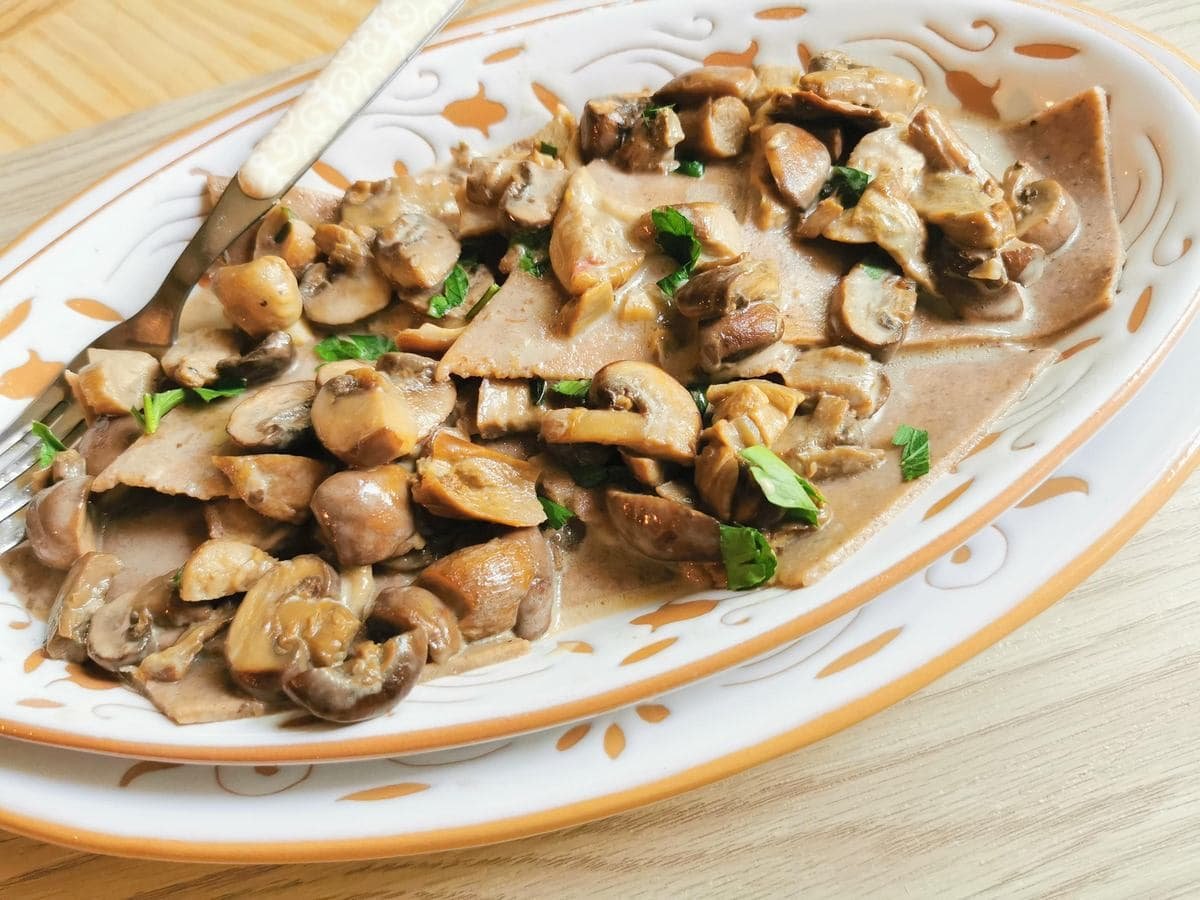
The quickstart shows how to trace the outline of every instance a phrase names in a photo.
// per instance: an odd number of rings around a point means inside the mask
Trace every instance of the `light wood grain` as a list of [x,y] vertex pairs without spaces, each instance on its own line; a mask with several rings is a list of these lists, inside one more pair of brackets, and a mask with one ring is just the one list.
[[[560,833],[487,848],[377,863],[244,868],[135,862],[81,854],[0,833],[0,897],[346,897],[414,895],[427,897],[740,896],[1045,896],[1180,897],[1200,895],[1200,604],[1200,481],[1197,474],[1125,549],[1080,588],[1008,639],[913,697],[850,730],[768,765],[656,806]],[[74,134],[25,153],[0,157],[0,244],[22,225],[159,137],[251,90],[243,84]],[[1194,53],[1200,53],[1200,12],[1193,0],[1105,0],[1097,5],[1152,28]],[[0,12],[0,37],[11,28]]]

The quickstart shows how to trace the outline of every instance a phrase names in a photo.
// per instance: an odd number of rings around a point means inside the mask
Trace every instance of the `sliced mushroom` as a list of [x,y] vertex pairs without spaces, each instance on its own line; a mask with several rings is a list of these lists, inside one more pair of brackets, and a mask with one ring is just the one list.
[[588,397],[596,409],[574,408],[547,411],[542,418],[541,437],[551,444],[590,443],[620,446],[641,455],[689,464],[694,457],[701,424],[699,412],[688,390],[660,368],[648,363],[632,361],[610,363],[594,375]]
[[33,552],[40,562],[53,569],[67,570],[83,555],[97,549],[97,538],[95,526],[89,513],[88,500],[93,477],[83,476],[65,479],[39,491],[30,504],[26,513],[26,530]]
[[385,465],[373,468],[338,472],[326,479],[313,494],[311,508],[323,535],[336,552],[340,566],[368,565],[399,555],[422,544],[416,533],[409,500],[409,472],[399,465]]
[[668,480],[668,465],[659,460],[634,455],[623,449],[620,454],[631,475],[640,483],[652,488],[662,484]]
[[698,338],[701,366],[711,372],[727,362],[736,360],[750,353],[770,345],[782,338],[784,329],[783,318],[777,306],[770,302],[758,302],[732,312],[700,327]]
[[100,667],[113,672],[140,663],[145,657],[159,649],[159,641],[154,619],[166,613],[174,595],[173,574],[165,574],[115,598],[110,598],[93,615],[88,632],[88,656]]
[[374,247],[377,264],[390,281],[401,289],[431,288],[444,281],[460,257],[461,247],[451,231],[440,221],[423,213],[409,212],[401,215],[392,223],[380,231]]
[[890,385],[881,365],[863,352],[846,347],[836,346],[802,352],[789,369],[782,373],[785,384],[808,394],[829,394],[847,399],[860,419],[867,418],[883,405],[890,391]]
[[969,249],[997,249],[1016,236],[1015,226],[1012,213],[998,188],[989,192],[973,175],[956,172],[936,172],[927,174],[919,190],[912,195],[912,204],[924,220],[940,228],[947,238],[957,246]]
[[633,130],[648,101],[645,94],[629,94],[591,99],[586,103],[580,123],[580,148],[584,161],[600,158],[608,158],[620,148],[627,134]]
[[561,202],[570,174],[565,168],[542,166],[529,161],[518,164],[511,179],[500,200],[500,208],[516,226],[523,228],[542,228],[550,225],[553,221]]
[[609,210],[595,178],[586,168],[580,168],[572,176],[557,214],[549,245],[549,254],[553,269],[561,284],[573,295],[581,295],[591,288],[607,281],[615,288],[624,284],[642,262],[645,254],[631,244],[627,232],[627,224]]
[[1066,244],[1078,229],[1080,221],[1080,213],[1076,203],[1059,182],[1048,179],[1033,182],[1018,193],[1019,205],[1016,209],[1016,235],[1024,241],[1039,245],[1048,253],[1052,253]]
[[65,480],[69,478],[86,476],[88,472],[87,460],[75,449],[67,449],[56,454],[51,467],[51,479],[56,482]]
[[750,97],[757,87],[758,77],[752,68],[735,66],[702,66],[688,71],[672,79],[654,94],[655,102],[661,104],[679,103],[684,105],[697,102],[706,98],[725,97],[734,97],[744,100]]
[[821,237],[823,232],[843,214],[844,208],[837,197],[832,196],[822,200],[806,215],[797,222],[795,233],[798,238],[811,240]]
[[231,675],[237,683],[256,696],[271,696],[278,693],[282,673],[290,666],[303,666],[314,660],[319,665],[330,665],[343,659],[360,622],[345,606],[333,599],[338,590],[338,578],[334,570],[316,556],[305,555],[276,564],[252,586],[241,602],[226,637],[225,654]]
[[657,496],[609,489],[606,494],[606,506],[615,531],[623,544],[652,559],[677,562],[719,562],[721,558],[719,526],[716,519],[691,507]]
[[[771,446],[784,430],[805,398],[805,394],[799,390],[772,382],[758,379],[750,379],[710,386],[707,393],[714,428],[721,425],[729,426],[726,434],[735,439],[730,444],[738,449],[759,444]],[[706,441],[713,437],[710,429],[705,432]]]
[[448,518],[484,521],[513,526],[535,525],[545,521],[546,515],[537,498],[534,483],[524,478],[517,468],[490,458],[474,457],[453,462],[432,458],[420,459],[417,465],[418,479],[413,488],[413,499],[434,514]]
[[362,622],[372,609],[376,594],[376,588],[373,569],[371,565],[344,566],[339,573],[340,587],[338,600]]
[[320,324],[337,325],[358,321],[385,308],[391,300],[391,285],[374,265],[365,265],[357,269],[334,271],[324,263],[317,263],[306,269],[299,285],[299,292],[307,318]]
[[1000,257],[1008,278],[1013,281],[1028,286],[1039,280],[1045,269],[1046,251],[1040,245],[1023,241],[1015,238],[1000,249]]
[[410,631],[422,631],[427,642],[429,662],[442,663],[462,650],[464,643],[457,619],[452,612],[436,595],[420,587],[408,586],[390,588],[381,592],[366,623],[371,638],[379,641]]
[[313,381],[303,381],[268,386],[241,400],[230,415],[226,430],[229,435],[239,446],[256,451],[290,449],[302,444],[312,435],[312,422],[311,411],[317,389]]
[[485,207],[497,206],[515,176],[520,162],[515,159],[490,156],[482,156],[471,159],[466,168],[466,175],[463,187],[465,197],[470,203]]
[[931,169],[935,171],[948,171],[966,173],[972,176],[982,185],[992,180],[975,151],[967,144],[938,110],[928,106],[922,106],[913,116],[908,125],[907,139],[909,143],[923,153]]
[[214,600],[245,592],[278,561],[252,544],[229,540],[209,540],[197,547],[181,569],[179,575],[179,597],[187,603]]
[[319,718],[341,723],[357,722],[382,715],[399,703],[415,686],[422,671],[427,653],[423,632],[411,631],[393,638],[381,645],[366,641],[358,643],[349,659],[339,665],[308,669],[287,677],[283,684],[285,692],[297,704]]
[[825,145],[808,131],[791,124],[777,123],[763,128],[758,134],[758,142],[780,194],[796,208],[804,210],[816,203],[830,175],[833,162]]
[[297,216],[287,206],[277,205],[270,210],[261,222],[255,239],[254,257],[275,256],[283,259],[293,272],[298,273],[315,260],[317,251],[313,227]]
[[396,352],[383,355],[376,361],[376,371],[383,373],[399,390],[410,411],[415,426],[418,441],[424,440],[433,430],[444,423],[454,410],[458,397],[454,383],[450,380],[440,381],[435,380],[436,361],[424,356],[412,353]]
[[222,498],[205,503],[203,512],[208,534],[211,539],[233,541],[250,544],[269,553],[274,552],[287,545],[297,535],[295,527],[264,516],[252,509],[240,499]]
[[629,94],[591,99],[585,106],[580,126],[580,147],[585,160],[604,158],[629,171],[668,171],[674,164],[674,149],[685,137],[678,115],[670,106],[651,106],[649,97],[642,94]]
[[363,467],[381,465],[411,453],[417,443],[417,428],[411,408],[398,388],[383,374],[368,368],[359,368],[326,382],[320,389],[312,407],[312,422],[318,438],[328,450],[349,465]]
[[99,475],[143,434],[141,428],[133,417],[127,414],[115,417],[101,417],[96,419],[83,434],[75,448],[85,458],[87,465],[87,474]]
[[533,641],[541,637],[549,630],[554,617],[556,590],[556,582],[549,544],[541,530],[534,528],[528,528],[515,533],[527,543],[534,569],[533,582],[518,606],[517,617],[513,629],[515,636],[524,640]]
[[321,364],[316,371],[315,382],[317,388],[323,387],[327,383],[335,378],[352,372],[361,368],[374,368],[374,362],[362,360],[348,359]]
[[524,379],[498,380],[485,378],[480,381],[476,404],[476,428],[482,438],[489,439],[508,434],[537,431],[540,426],[543,408],[533,402],[529,381]]
[[474,641],[510,630],[515,626],[522,601],[532,592],[545,591],[546,574],[541,566],[539,541],[545,542],[537,528],[529,528],[516,531],[485,543],[466,547],[439,559],[426,568],[417,579],[417,585],[431,591],[450,607],[458,617],[460,630],[465,640]]
[[159,363],[152,355],[139,351],[117,351],[92,348],[88,350],[89,362],[76,373],[73,388],[89,417],[106,416],[128,416],[132,407],[140,407],[144,394],[154,391],[161,372]]
[[301,294],[295,276],[286,262],[278,256],[263,256],[244,264],[225,266],[217,270],[212,282],[212,288],[229,318],[234,324],[252,337],[261,337],[274,331],[284,330],[296,323],[302,312]]
[[722,204],[709,202],[696,202],[676,205],[672,207],[692,223],[695,237],[701,243],[701,254],[696,266],[696,271],[703,271],[711,267],[733,263],[743,251],[744,240],[742,227],[731,210]]
[[241,379],[250,385],[268,381],[280,375],[290,367],[295,358],[295,343],[291,335],[285,331],[276,331],[268,334],[250,350],[244,354],[227,357],[217,363],[217,375],[223,379]]
[[110,554],[89,552],[78,559],[69,571],[58,592],[47,616],[46,627],[45,652],[50,658],[81,662],[87,659],[87,634],[92,617],[105,601],[113,580],[123,568],[121,560]]
[[191,624],[171,646],[148,654],[130,675],[135,685],[150,681],[163,682],[178,682],[185,676],[207,643],[227,626],[235,614],[235,608],[228,604],[210,618]]
[[403,180],[398,178],[390,178],[377,181],[356,181],[347,188],[341,206],[341,221],[354,226],[364,226],[380,229],[389,225],[405,212],[421,210],[421,206],[409,193]]
[[317,248],[335,268],[356,271],[370,265],[372,260],[371,243],[376,235],[375,230],[365,226],[354,227],[343,224],[325,223],[316,228],[314,238]]
[[891,72],[873,67],[856,65],[849,67],[839,66],[811,71],[800,78],[799,87],[802,91],[811,91],[827,101],[842,103],[879,111],[901,119],[908,119],[927,91],[922,85]]
[[711,269],[693,276],[676,294],[675,307],[681,314],[690,318],[705,320],[721,317],[760,302],[777,301],[780,295],[778,269],[766,262],[743,257],[731,264]]
[[495,447],[475,443],[462,437],[450,429],[443,429],[435,434],[429,444],[429,455],[434,458],[450,462],[457,462],[472,458],[486,458],[502,463],[515,469],[527,480],[537,483],[542,473],[538,465],[525,459],[503,452]]
[[166,351],[161,360],[162,368],[172,380],[185,387],[199,387],[213,383],[219,378],[218,365],[230,356],[239,354],[240,348],[236,333],[229,329],[202,329],[181,334],[173,345]]
[[885,353],[897,347],[903,340],[914,313],[917,298],[916,285],[910,280],[885,269],[858,264],[840,282],[831,301],[831,314],[836,331],[849,341],[875,354]]
[[685,136],[678,148],[691,156],[701,159],[732,159],[742,152],[750,130],[751,114],[746,104],[736,97],[727,96],[704,100],[698,108],[679,110],[678,117]]
[[304,457],[282,454],[259,454],[247,456],[215,456],[211,461],[229,480],[234,493],[252,509],[269,518],[294,524],[302,523],[308,518],[311,499],[317,487],[330,473],[332,468],[328,463]]

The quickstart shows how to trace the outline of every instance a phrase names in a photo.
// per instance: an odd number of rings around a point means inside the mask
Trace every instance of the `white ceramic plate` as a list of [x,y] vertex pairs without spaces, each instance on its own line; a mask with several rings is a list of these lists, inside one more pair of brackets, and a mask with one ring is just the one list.
[[[998,426],[987,448],[935,483],[853,559],[814,588],[736,594],[705,592],[688,605],[628,609],[541,642],[523,659],[423,685],[391,716],[340,729],[280,727],[280,717],[179,728],[160,716],[141,698],[39,655],[40,632],[8,597],[0,623],[0,733],[66,746],[165,759],[262,762],[328,760],[422,750],[508,736],[630,704],[744,661],[835,619],[959,543],[1028,490],[1118,409],[1171,345],[1192,313],[1200,267],[1188,230],[1200,217],[1200,193],[1188,190],[1200,145],[1200,120],[1194,102],[1165,71],[1129,46],[1063,11],[1017,0],[879,2],[814,0],[804,8],[754,0],[654,0],[633,4],[567,0],[530,6],[515,14],[458,29],[420,57],[353,126],[305,180],[328,188],[352,177],[385,177],[401,162],[415,170],[445,157],[448,147],[464,137],[477,147],[508,142],[545,120],[552,95],[576,109],[597,90],[633,90],[706,60],[796,61],[798,47],[846,46],[852,53],[921,77],[936,102],[998,109],[1013,118],[1099,82],[1111,90],[1118,204],[1129,257],[1115,308],[1059,342],[1064,357]],[[13,412],[57,369],[45,361],[66,358],[105,326],[96,317],[133,311],[159,279],[196,225],[203,174],[232,171],[298,87],[294,85],[249,102],[161,147],[105,181],[32,230],[0,259],[0,397],[0,415]],[[986,601],[1003,602],[988,582],[975,589]],[[1059,568],[1068,558],[1055,554],[1046,563]]]

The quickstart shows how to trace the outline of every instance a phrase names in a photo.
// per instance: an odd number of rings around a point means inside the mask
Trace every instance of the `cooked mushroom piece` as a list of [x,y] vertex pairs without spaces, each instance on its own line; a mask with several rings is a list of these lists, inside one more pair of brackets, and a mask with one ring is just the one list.
[[368,368],[359,368],[326,382],[320,389],[312,406],[312,422],[318,438],[328,450],[348,465],[362,467],[381,465],[409,454],[417,444],[417,428],[411,408],[398,388],[383,374]]
[[828,149],[823,143],[806,130],[786,123],[777,123],[762,129],[758,134],[759,146],[781,195],[796,208],[804,210],[815,204],[830,175],[832,162]]
[[141,428],[133,417],[127,414],[115,417],[101,417],[96,419],[83,434],[75,448],[85,459],[87,466],[87,474],[98,475],[142,435]]
[[422,213],[410,212],[403,214],[379,232],[374,248],[378,266],[391,282],[401,289],[431,288],[443,282],[459,259],[461,248],[451,231],[440,221]]
[[808,394],[829,394],[847,399],[856,415],[861,419],[866,419],[882,406],[890,392],[890,385],[882,366],[865,353],[848,347],[836,346],[804,351],[783,375],[785,384]]
[[595,409],[573,408],[547,411],[543,416],[541,434],[545,441],[552,444],[593,443],[623,447],[640,455],[690,464],[695,454],[701,423],[699,413],[689,391],[663,370],[652,364],[633,361],[621,361],[607,365],[594,375],[588,396]]
[[903,339],[914,313],[917,297],[916,286],[912,281],[885,269],[859,263],[840,282],[831,301],[831,314],[837,332],[850,341],[873,353],[880,354],[894,349]]
[[540,425],[543,409],[532,401],[529,381],[524,379],[500,380],[483,378],[480,383],[477,397],[475,426],[483,439],[495,438],[507,434],[537,431]]
[[643,94],[630,94],[591,99],[586,103],[580,122],[580,148],[584,161],[600,158],[608,158],[620,148],[628,133],[632,131],[649,99]]
[[780,295],[779,277],[775,267],[763,261],[743,257],[732,264],[711,269],[693,276],[676,294],[675,307],[681,314],[690,318],[706,320],[720,317],[762,301],[777,301]]
[[371,243],[376,235],[375,229],[365,226],[350,226],[345,224],[325,223],[316,228],[314,239],[318,249],[335,268],[356,271],[370,264],[372,260]]
[[458,397],[454,383],[450,380],[440,381],[435,380],[436,361],[415,353],[394,352],[382,355],[376,362],[376,371],[383,373],[399,390],[410,411],[416,429],[417,441],[423,440],[436,428],[444,423],[454,410]]
[[747,354],[774,343],[782,338],[784,327],[783,318],[777,306],[770,302],[759,302],[731,312],[720,318],[701,326],[698,337],[702,367],[711,372],[727,362],[739,359]]
[[321,719],[342,723],[361,721],[382,715],[399,703],[415,686],[424,665],[427,653],[423,631],[411,631],[388,640],[382,645],[367,641],[357,643],[349,659],[337,665],[308,669],[287,677],[283,684],[285,692],[297,704]]
[[422,544],[416,532],[409,501],[409,472],[399,465],[384,465],[373,468],[338,472],[325,479],[313,494],[311,508],[323,535],[332,547],[341,566],[369,565],[399,555]]
[[434,562],[421,573],[415,584],[432,592],[450,607],[458,617],[460,630],[465,640],[474,641],[510,630],[516,625],[523,601],[532,593],[540,596],[552,586],[548,584],[550,573],[543,568],[544,538],[536,528],[524,528],[482,544],[465,547]]
[[92,348],[88,350],[88,363],[75,374],[73,388],[81,404],[90,417],[105,416],[128,416],[132,407],[140,407],[144,394],[154,391],[161,372],[159,362],[151,355],[138,351],[117,351]]
[[387,280],[374,265],[365,265],[357,269],[335,271],[324,263],[316,263],[306,269],[299,285],[299,292],[307,318],[320,324],[337,325],[355,322],[381,310],[390,302],[391,288]]
[[579,295],[608,281],[614,289],[624,284],[642,262],[645,254],[632,245],[627,234],[627,223],[610,211],[596,180],[586,168],[580,168],[572,176],[557,214],[549,245],[549,255],[555,275],[570,294]]
[[808,72],[798,81],[801,91],[811,91],[827,101],[849,104],[878,111],[905,119],[912,113],[927,91],[922,85],[885,70],[860,65],[844,66],[839,62],[838,66]]
[[83,555],[97,549],[96,529],[89,512],[88,501],[93,477],[84,476],[65,479],[39,491],[29,505],[26,514],[26,530],[33,552],[40,562],[53,569],[67,570]]
[[317,248],[315,244],[313,227],[293,213],[287,206],[277,205],[270,210],[263,219],[257,232],[253,257],[274,256],[282,259],[297,274],[316,259]]
[[227,357],[217,363],[217,376],[223,379],[240,379],[251,385],[270,380],[280,375],[290,367],[295,358],[295,348],[292,336],[287,331],[276,331],[268,334],[257,344],[244,354]]
[[366,623],[369,634],[373,640],[380,641],[410,631],[422,631],[427,642],[429,662],[442,663],[462,650],[464,643],[457,619],[452,612],[436,595],[420,587],[408,586],[389,588],[380,593]]
[[296,278],[288,264],[279,256],[263,256],[244,264],[225,266],[217,270],[212,282],[212,288],[230,320],[252,337],[261,337],[272,332],[286,329],[296,323],[302,311],[301,297]]
[[552,223],[562,199],[570,174],[565,168],[550,168],[525,160],[517,166],[511,179],[500,200],[500,208],[514,224],[521,228],[540,228],[548,226]]
[[338,600],[362,622],[372,609],[376,594],[376,587],[372,565],[343,566],[339,572],[340,586]]
[[56,482],[65,480],[69,478],[86,476],[88,472],[87,460],[75,449],[67,449],[56,454],[51,467],[51,479]]
[[69,571],[56,596],[46,620],[45,654],[51,658],[79,662],[87,659],[87,633],[92,617],[105,601],[113,580],[123,568],[122,562],[114,555],[90,551],[78,559]]
[[88,632],[88,654],[92,661],[106,670],[115,672],[141,662],[146,657],[160,648],[154,620],[167,612],[174,594],[173,573],[169,573],[150,580],[144,584],[115,598],[109,598],[93,615]]
[[141,660],[136,669],[128,674],[133,682],[139,687],[147,681],[168,682],[178,682],[185,676],[207,643],[227,626],[235,614],[235,607],[227,605],[208,618],[188,626],[180,638],[168,647],[151,653]]
[[1079,227],[1080,215],[1077,204],[1058,181],[1043,179],[1031,183],[1018,193],[1019,204],[1015,211],[1017,236],[1023,240],[1041,246],[1048,254],[1058,250],[1069,240]]
[[203,514],[209,538],[216,540],[227,540],[250,544],[269,553],[274,552],[287,545],[295,538],[297,531],[296,527],[262,515],[251,508],[240,499],[218,498],[204,504]]
[[1039,280],[1044,271],[1047,253],[1044,248],[1037,244],[1015,239],[1000,248],[1000,257],[1008,278],[1013,281],[1028,286]]
[[912,195],[912,204],[923,219],[941,229],[947,238],[957,246],[970,249],[996,249],[1015,237],[1016,231],[1012,213],[998,188],[989,192],[973,175],[956,172],[935,172],[926,175],[919,190]]
[[212,457],[212,462],[229,480],[234,493],[252,509],[269,518],[294,524],[303,523],[309,516],[309,505],[316,487],[330,474],[332,468],[328,463],[304,457],[282,454],[259,454],[241,457],[227,456]]
[[447,518],[476,520],[520,527],[540,524],[547,517],[537,497],[534,482],[524,477],[518,468],[493,458],[480,456],[451,461],[431,457],[419,460],[417,464],[418,479],[413,488],[413,499],[432,513]]
[[606,494],[606,506],[615,531],[625,545],[652,559],[679,562],[719,562],[721,558],[719,526],[716,519],[689,506],[655,495],[631,493],[610,488]]
[[162,368],[171,379],[184,387],[200,387],[215,382],[219,377],[218,366],[222,361],[241,352],[236,333],[229,329],[203,329],[182,334],[161,358]]
[[179,597],[186,602],[197,602],[214,600],[245,592],[278,561],[252,544],[229,540],[209,540],[197,547],[181,569],[179,575]]
[[659,104],[688,104],[712,97],[734,97],[744,100],[753,95],[758,83],[758,77],[752,68],[738,66],[702,66],[688,71],[674,78],[654,93],[654,101]]
[[679,110],[678,117],[685,136],[678,149],[692,156],[702,159],[730,159],[742,152],[750,130],[751,114],[746,104],[736,97],[727,96],[704,100],[698,108]]
[[298,446],[310,437],[312,429],[311,409],[318,389],[312,381],[302,381],[268,386],[250,395],[237,404],[230,416],[226,430],[230,437],[240,446],[250,450],[285,450]]

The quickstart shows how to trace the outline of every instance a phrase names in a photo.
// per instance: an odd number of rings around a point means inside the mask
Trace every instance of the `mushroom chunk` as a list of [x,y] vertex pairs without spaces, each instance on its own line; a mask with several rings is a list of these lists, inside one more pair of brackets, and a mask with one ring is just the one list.
[[860,419],[866,419],[882,406],[890,392],[890,385],[881,365],[865,353],[848,347],[836,346],[806,351],[800,354],[791,367],[782,373],[785,384],[808,394],[828,394],[844,398],[849,401],[851,408]]
[[688,390],[663,370],[652,364],[635,361],[619,361],[607,365],[595,374],[589,392],[589,400],[597,409],[573,408],[547,411],[543,416],[541,434],[546,443],[594,443],[619,446],[643,456],[690,464],[695,454],[701,424],[699,412]]
[[541,597],[552,588],[551,574],[544,566],[545,540],[536,528],[524,528],[482,544],[465,547],[434,562],[421,573],[415,584],[432,592],[450,607],[458,617],[460,630],[466,640],[473,641],[499,634],[515,627],[523,603],[530,596]]
[[311,499],[316,488],[329,474],[332,468],[328,463],[304,457],[282,454],[260,454],[247,456],[214,456],[212,463],[229,479],[234,493],[252,509],[269,518],[293,524],[300,524],[308,518]]
[[652,559],[677,562],[717,562],[721,560],[720,537],[717,520],[689,506],[653,495],[630,493],[609,488],[606,495],[606,506],[617,535],[625,545]]
[[376,362],[376,371],[383,373],[399,390],[409,408],[416,428],[417,440],[423,440],[436,428],[444,423],[454,410],[458,397],[453,381],[435,381],[436,361],[421,355],[412,353],[394,352],[382,355]]
[[557,214],[549,245],[549,254],[554,272],[562,285],[573,295],[580,295],[592,288],[609,281],[614,289],[624,284],[642,262],[645,254],[632,245],[627,234],[627,224],[611,212],[596,180],[586,168],[580,168],[572,176]]
[[997,249],[1016,236],[1013,215],[994,182],[990,191],[972,175],[956,172],[927,173],[920,189],[912,194],[912,205],[925,221],[940,228],[947,239],[957,246],[969,249]]
[[105,553],[89,552],[78,559],[69,571],[56,596],[47,618],[44,649],[47,656],[54,659],[62,659],[78,663],[87,660],[87,633],[92,617],[105,601],[113,580],[124,566],[117,557]]
[[315,260],[317,251],[313,227],[297,216],[287,206],[277,205],[270,210],[263,219],[257,232],[253,254],[254,258],[266,256],[275,256],[283,259],[294,272],[298,273]]
[[345,566],[339,571],[340,578],[339,601],[361,621],[365,618],[372,608],[376,594],[376,588],[373,569],[370,565]]
[[208,535],[213,539],[236,541],[251,544],[269,553],[287,545],[295,536],[295,527],[261,515],[239,499],[219,498],[204,504],[204,517]]
[[398,388],[382,373],[363,367],[332,379],[320,388],[312,407],[312,422],[318,438],[328,450],[348,465],[360,467],[369,467],[391,462],[412,452],[417,443],[417,428],[411,408]]
[[88,472],[87,460],[75,449],[67,449],[56,454],[51,467],[51,477],[54,482],[62,481],[69,478],[86,476]]
[[758,134],[759,145],[780,194],[794,207],[804,210],[816,203],[830,175],[832,162],[829,151],[823,143],[806,130],[790,124],[777,123],[762,129]]
[[181,334],[175,343],[166,351],[161,360],[162,368],[172,380],[185,387],[200,387],[214,382],[219,378],[218,366],[225,359],[240,352],[237,334],[230,329],[203,329]]
[[734,311],[701,327],[699,331],[700,364],[710,373],[725,363],[739,359],[750,353],[773,344],[782,338],[784,330],[783,318],[777,306],[770,302],[759,302]]
[[337,472],[326,479],[313,494],[311,508],[323,536],[333,548],[340,566],[369,565],[404,553],[421,545],[421,539],[416,534],[409,498],[409,472],[399,465],[384,465],[375,468]]
[[342,224],[324,223],[315,230],[315,242],[319,250],[334,268],[357,271],[371,264],[372,257],[370,243],[375,237],[375,230],[365,226],[352,227]]
[[93,616],[88,631],[88,654],[92,661],[106,670],[115,672],[128,666],[136,665],[159,648],[155,619],[164,615],[170,606],[174,593],[171,573],[152,579],[136,589],[107,600]]
[[676,294],[675,307],[681,314],[690,318],[704,320],[721,317],[762,301],[776,301],[780,295],[779,277],[775,267],[765,262],[744,257],[732,263],[694,275]]
[[81,404],[90,417],[105,416],[128,416],[132,407],[140,406],[144,393],[153,392],[161,372],[159,363],[152,355],[139,351],[117,351],[92,348],[88,350],[88,364],[82,367],[74,377],[73,388]]
[[495,438],[508,434],[535,431],[539,428],[543,411],[541,407],[533,402],[529,383],[526,379],[508,380],[498,380],[485,378],[480,381],[476,405],[476,428],[483,439]]
[[375,253],[378,266],[392,283],[402,289],[431,288],[443,282],[459,259],[461,247],[451,231],[440,221],[423,213],[407,212],[380,231],[375,243]]
[[268,334],[250,350],[244,354],[227,357],[217,363],[217,376],[222,379],[242,379],[248,384],[255,384],[271,380],[286,371],[295,359],[295,347],[291,335],[285,331],[276,331]]
[[381,310],[390,303],[391,291],[389,283],[374,265],[365,265],[357,269],[334,270],[324,263],[317,263],[306,269],[299,285],[299,292],[307,318],[320,324],[339,325],[357,321]]
[[252,337],[261,337],[274,331],[285,330],[299,320],[302,309],[301,294],[294,274],[286,262],[278,256],[264,256],[243,264],[219,268],[212,281],[212,288],[230,320]]
[[749,133],[751,122],[751,113],[743,101],[735,97],[727,96],[704,100],[698,108],[679,110],[678,117],[685,136],[678,148],[693,156],[702,159],[731,159],[741,153]]
[[758,84],[758,77],[752,68],[736,66],[702,66],[688,71],[674,78],[652,95],[657,104],[690,104],[707,98],[724,97],[735,97],[744,101],[753,94]]
[[685,137],[679,117],[673,109],[667,106],[652,105],[646,95],[619,95],[590,100],[585,106],[580,127],[581,150],[585,160],[605,158],[627,171],[668,171],[674,163],[674,149]]
[[26,512],[26,530],[33,552],[40,562],[53,569],[67,570],[83,555],[97,549],[97,534],[87,506],[93,477],[82,476],[63,480],[41,490],[32,500]]
[[1080,217],[1078,206],[1058,181],[1043,179],[1031,182],[1016,193],[1017,206],[1014,211],[1016,218],[1016,234],[1021,240],[1041,246],[1048,254],[1058,250],[1072,237],[1079,227]]
[[101,417],[95,420],[83,434],[75,448],[86,460],[87,474],[98,475],[114,461],[143,434],[141,428],[133,417],[127,414],[115,417]]
[[801,77],[798,86],[803,91],[811,91],[827,101],[849,104],[874,110],[902,119],[909,117],[927,91],[922,85],[882,69],[854,64],[844,65],[839,63],[838,67],[811,71]]
[[167,682],[178,682],[185,676],[207,643],[228,625],[235,613],[233,605],[226,605],[209,618],[190,625],[180,638],[170,646],[147,655],[129,675],[134,684],[140,687],[148,681]]
[[981,185],[993,181],[975,151],[958,134],[940,112],[930,106],[922,106],[913,116],[908,126],[907,137],[908,143],[923,153],[930,168],[935,171],[948,171],[966,173],[973,176]]
[[418,481],[413,488],[413,499],[434,514],[448,518],[478,520],[513,526],[536,525],[546,520],[546,514],[537,497],[534,482],[524,477],[519,469],[493,458],[478,456],[452,461],[429,457],[417,462]]
[[875,354],[885,354],[895,349],[903,339],[914,313],[917,296],[915,284],[910,280],[885,269],[859,263],[842,279],[834,293],[831,303],[831,314],[836,332],[846,339]]
[[580,150],[585,161],[609,157],[619,149],[627,134],[631,132],[647,103],[645,95],[619,95],[588,100],[580,122]]
[[179,572],[179,598],[186,602],[210,601],[245,592],[277,562],[273,557],[251,544],[228,540],[209,540],[197,547]]
[[517,165],[514,174],[500,200],[500,208],[514,224],[521,228],[540,228],[548,226],[552,223],[562,199],[570,174],[565,168],[553,168],[542,166],[530,161],[524,161]]
[[313,381],[302,381],[268,386],[241,400],[230,415],[226,430],[229,435],[239,446],[256,451],[289,449],[301,444],[310,436],[312,427],[311,409],[317,390]]
[[389,588],[380,593],[366,623],[370,637],[378,641],[410,631],[422,631],[427,641],[429,662],[443,663],[463,649],[464,642],[457,620],[453,613],[436,595],[420,587],[407,586]]
[[336,665],[309,669],[288,676],[282,684],[289,699],[319,718],[340,723],[358,722],[382,715],[398,704],[415,687],[425,662],[427,651],[423,632],[411,631],[393,638],[381,645],[367,641],[357,643],[349,659]]

